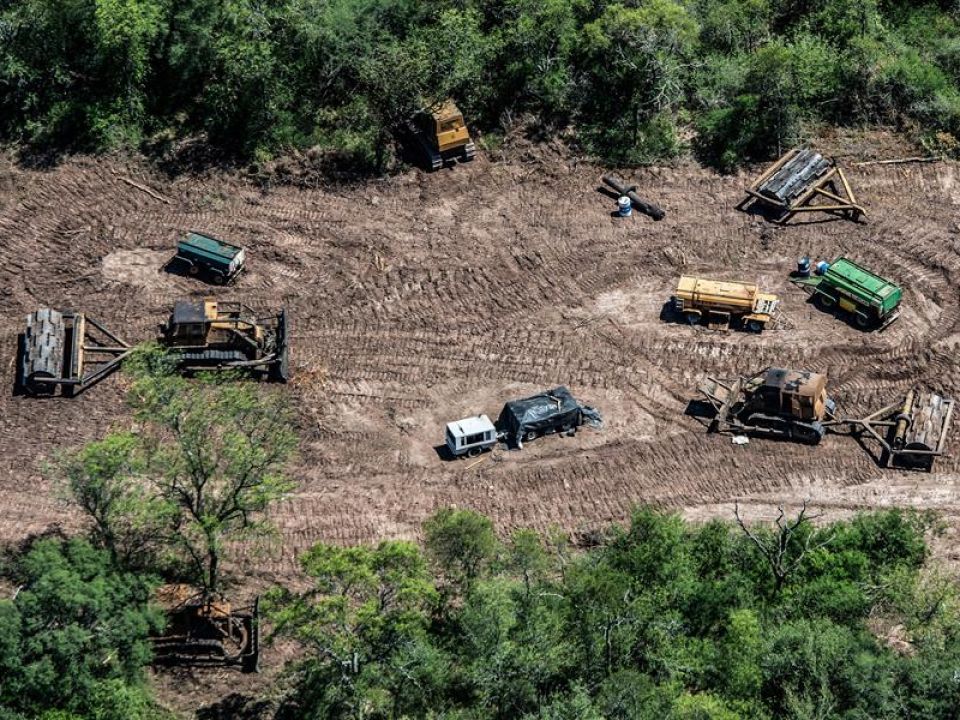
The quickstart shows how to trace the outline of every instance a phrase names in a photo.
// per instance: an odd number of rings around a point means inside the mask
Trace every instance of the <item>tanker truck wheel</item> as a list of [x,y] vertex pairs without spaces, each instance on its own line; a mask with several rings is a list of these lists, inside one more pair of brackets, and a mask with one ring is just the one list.
[[833,297],[823,293],[817,293],[815,296],[815,302],[822,310],[831,311],[836,303],[836,301]]

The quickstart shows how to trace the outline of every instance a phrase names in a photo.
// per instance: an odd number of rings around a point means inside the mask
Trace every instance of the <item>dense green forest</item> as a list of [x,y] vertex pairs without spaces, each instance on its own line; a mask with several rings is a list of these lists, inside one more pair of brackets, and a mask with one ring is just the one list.
[[[300,560],[313,589],[300,594],[277,588],[269,596],[274,632],[302,643],[302,658],[284,672],[274,690],[225,715],[209,710],[199,717],[298,718],[415,718],[584,720],[893,719],[953,720],[960,703],[960,608],[956,585],[926,565],[928,518],[894,510],[821,527],[789,515],[780,524],[751,528],[752,538],[731,521],[689,525],[675,515],[639,508],[628,526],[594,536],[592,548],[575,548],[561,535],[519,531],[501,542],[486,517],[464,510],[442,510],[425,524],[425,550],[404,540],[359,547],[316,546]],[[94,540],[53,536],[32,540],[8,555],[4,575],[20,588],[14,598],[0,601],[0,719],[133,720],[167,717],[153,702],[144,680],[148,633],[161,621],[148,596],[157,578],[123,566]],[[784,532],[788,538],[783,557],[773,552]]]
[[960,129],[960,8],[949,0],[469,0],[0,0],[0,139],[32,151],[131,148],[168,156],[182,139],[205,138],[220,156],[255,161],[292,148],[312,148],[357,168],[381,169],[388,159],[389,129],[422,103],[453,95],[489,145],[519,118],[530,118],[541,136],[560,133],[594,156],[622,163],[652,162],[690,152],[722,170],[776,153],[821,124],[894,124],[939,152],[953,152]]
[[[695,524],[656,509],[638,508],[628,524],[578,538],[521,530],[500,538],[488,518],[466,509],[441,510],[423,524],[423,545],[391,539],[372,546],[316,545],[299,558],[304,575],[295,590],[276,585],[263,596],[267,636],[301,648],[262,697],[228,698],[229,709],[205,708],[197,716],[272,720],[442,718],[465,720],[664,720],[884,719],[953,720],[960,705],[960,587],[930,560],[927,539],[938,531],[934,517],[892,510],[823,525],[804,506],[764,526],[726,520]],[[293,489],[284,469],[296,446],[284,394],[220,375],[186,381],[157,349],[146,346],[125,365],[130,409],[138,424],[136,432],[118,431],[53,458],[47,469],[90,521],[84,537],[53,532],[27,540],[0,555],[0,720],[147,720],[171,716],[154,700],[147,677],[152,637],[166,622],[153,592],[163,582],[187,582],[210,593],[237,593],[237,574],[248,571],[229,550],[270,535],[268,509]]]

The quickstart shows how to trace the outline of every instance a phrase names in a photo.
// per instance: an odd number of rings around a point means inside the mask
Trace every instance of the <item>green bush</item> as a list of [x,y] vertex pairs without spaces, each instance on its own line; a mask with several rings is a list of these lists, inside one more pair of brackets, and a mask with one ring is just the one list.
[[8,576],[19,588],[14,599],[0,600],[0,707],[29,717],[72,718],[96,718],[106,720],[145,720],[159,716],[144,683],[142,669],[152,656],[148,635],[162,627],[161,614],[149,604],[153,584],[149,579],[115,569],[107,552],[95,549],[84,540],[38,539],[24,552],[14,557]]
[[[873,513],[818,528],[804,520],[787,535],[777,527],[752,527],[752,538],[731,523],[688,524],[675,515],[640,508],[627,528],[614,528],[592,549],[572,554],[563,543],[547,543],[530,531],[520,531],[504,543],[491,536],[489,521],[469,511],[444,510],[426,524],[429,552],[437,564],[432,575],[416,547],[404,543],[384,543],[377,547],[337,548],[319,544],[302,561],[316,585],[305,593],[275,592],[271,611],[280,631],[301,641],[307,654],[295,667],[293,689],[279,717],[381,717],[659,720],[663,718],[772,720],[816,717],[953,720],[960,695],[954,674],[960,655],[960,599],[955,582],[924,577],[930,518],[902,512]],[[898,655],[885,643],[882,627],[898,625],[915,650]],[[762,548],[786,548],[786,576],[777,584],[771,558]],[[455,594],[436,604],[451,581],[458,581]]]
[[[582,146],[599,158],[620,163],[648,163],[684,154],[691,129],[702,134],[692,145],[702,159],[726,171],[745,161],[765,159],[797,140],[803,122],[922,124],[923,134],[956,133],[960,29],[955,5],[940,2],[716,0],[572,0],[279,0],[270,3],[139,0],[9,0],[0,3],[0,139],[36,150],[90,150],[157,146],[143,139],[204,134],[214,146],[243,160],[263,159],[288,148],[318,147],[369,173],[387,168],[391,131],[417,107],[448,96],[456,97],[476,130],[498,132],[517,117],[534,117],[542,134],[575,127]],[[738,130],[751,102],[760,117]]]

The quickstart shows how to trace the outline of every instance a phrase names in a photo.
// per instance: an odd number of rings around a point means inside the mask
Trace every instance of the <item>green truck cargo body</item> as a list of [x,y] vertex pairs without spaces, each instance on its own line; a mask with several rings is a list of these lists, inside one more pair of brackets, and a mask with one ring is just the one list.
[[245,252],[243,248],[222,241],[216,238],[192,231],[186,238],[177,243],[177,259],[186,264],[191,274],[196,274],[203,271],[211,275],[217,284],[227,282],[235,277],[243,268],[245,260]]
[[899,315],[898,309],[902,298],[902,289],[894,283],[873,273],[849,259],[840,257],[833,262],[820,277],[806,279],[800,282],[813,290],[815,298],[823,305],[830,307],[836,303],[844,310],[853,313],[858,325],[865,327],[872,325],[887,326]]
[[845,258],[838,258],[828,269],[823,277],[823,282],[829,287],[837,289],[841,294],[849,297],[860,304],[876,308],[881,316],[885,316],[897,308],[902,298],[902,289],[890,281],[876,275],[850,260]]

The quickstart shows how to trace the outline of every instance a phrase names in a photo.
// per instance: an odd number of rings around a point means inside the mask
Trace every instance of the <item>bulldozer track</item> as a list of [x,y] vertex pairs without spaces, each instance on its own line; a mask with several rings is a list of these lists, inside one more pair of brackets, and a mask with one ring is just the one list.
[[[478,159],[431,175],[413,171],[365,186],[306,189],[257,187],[231,173],[168,178],[134,162],[77,158],[43,173],[10,165],[0,207],[0,362],[12,387],[16,339],[26,315],[41,305],[89,311],[130,341],[152,338],[177,298],[211,295],[270,311],[285,305],[291,321],[291,401],[301,417],[302,448],[291,474],[299,489],[273,512],[280,540],[266,555],[238,546],[265,576],[295,574],[297,554],[315,542],[369,542],[385,537],[418,537],[421,521],[442,505],[468,506],[489,514],[503,532],[521,526],[581,533],[624,520],[637,502],[684,510],[693,516],[727,515],[736,497],[758,505],[809,498],[839,512],[898,503],[934,508],[960,524],[959,456],[941,458],[928,477],[883,470],[850,438],[829,435],[817,448],[757,438],[740,448],[685,413],[703,376],[731,377],[774,365],[828,372],[834,393],[851,414],[877,408],[914,383],[960,397],[960,248],[954,163],[853,168],[849,178],[870,213],[865,223],[830,221],[777,226],[735,209],[747,177],[720,177],[691,166],[624,173],[668,212],[664,221],[611,217],[614,202],[596,190],[601,169],[552,158],[538,165]],[[7,499],[0,511],[0,539],[14,539],[57,523],[73,529],[80,522],[43,464],[50,456],[125,424],[122,376],[117,375],[75,400],[23,398],[6,393],[0,401],[0,488]],[[496,451],[480,465],[442,461],[437,451],[445,421],[481,411],[495,417],[504,401],[562,383],[605,415],[605,429],[539,439],[514,452]],[[904,314],[882,334],[865,333],[813,307],[803,292],[786,281],[798,255],[829,259],[844,253],[904,285]],[[758,335],[688,326],[660,316],[680,273],[753,281],[780,296],[784,321]],[[218,288],[161,270],[179,235],[194,228],[248,248],[248,268],[230,287]],[[170,204],[126,184],[123,176],[152,189]],[[920,202],[940,187],[942,203]]]

